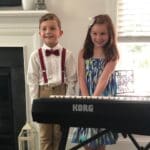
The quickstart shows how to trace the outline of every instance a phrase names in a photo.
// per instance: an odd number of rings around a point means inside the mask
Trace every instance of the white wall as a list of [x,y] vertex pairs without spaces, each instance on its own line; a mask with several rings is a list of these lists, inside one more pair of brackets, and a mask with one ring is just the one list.
[[60,19],[62,23],[62,26],[64,33],[63,37],[61,38],[61,42],[63,45],[65,47],[73,51],[75,57],[77,56],[78,52],[82,47],[87,31],[89,23],[89,17],[92,17],[97,15],[100,14],[106,13],[110,15],[114,22],[115,22],[116,11],[115,10],[116,4],[116,0],[45,0],[47,7],[48,10],[53,13],[56,13]]

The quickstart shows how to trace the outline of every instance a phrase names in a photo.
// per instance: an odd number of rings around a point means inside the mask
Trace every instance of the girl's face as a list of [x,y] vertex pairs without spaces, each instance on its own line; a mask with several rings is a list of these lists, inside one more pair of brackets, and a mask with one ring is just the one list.
[[95,48],[100,48],[104,47],[104,45],[108,42],[109,38],[108,30],[106,24],[95,24],[91,29],[91,34],[90,32],[91,39],[93,43]]
[[41,37],[41,38],[46,45],[50,47],[53,47],[57,45],[59,37],[63,34],[63,32],[58,25],[57,21],[55,20],[48,20],[46,21],[45,21],[40,24],[40,28],[39,33]]

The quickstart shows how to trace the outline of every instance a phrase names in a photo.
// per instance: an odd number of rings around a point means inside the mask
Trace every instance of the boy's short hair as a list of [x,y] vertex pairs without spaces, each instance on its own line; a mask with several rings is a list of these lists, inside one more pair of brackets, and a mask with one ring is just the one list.
[[61,29],[61,22],[59,18],[58,18],[56,14],[50,13],[48,13],[44,15],[40,18],[39,23],[39,28],[41,24],[41,23],[48,20],[56,20],[56,22],[57,22],[60,29]]

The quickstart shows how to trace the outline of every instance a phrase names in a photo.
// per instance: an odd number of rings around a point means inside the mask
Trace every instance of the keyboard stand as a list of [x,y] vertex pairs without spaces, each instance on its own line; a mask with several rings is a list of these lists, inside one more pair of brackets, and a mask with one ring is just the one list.
[[[69,127],[64,125],[61,125],[62,132],[62,136],[59,147],[59,150],[65,150],[66,148],[67,140],[69,131]],[[75,146],[68,150],[77,150],[83,146],[94,140],[99,137],[108,132],[110,130],[105,130],[101,132],[92,137],[81,143]]]
[[[69,129],[70,127],[63,125],[61,125],[62,135],[62,136],[59,146],[59,150],[65,150],[66,148],[68,135],[69,133]],[[68,150],[77,150],[83,146],[94,140],[99,137],[108,132],[110,130],[105,130],[101,132],[92,137],[81,143],[75,146]]]
[[98,133],[94,136],[93,136],[85,141],[75,146],[68,150],[77,150],[83,146],[89,143],[99,137],[108,132],[109,132],[109,130],[105,130],[103,131]]
[[123,137],[126,138],[127,138],[127,135],[137,149],[138,150],[150,150],[150,143],[149,143],[144,147],[139,145],[139,144],[131,134],[126,134],[122,133]]
[[[61,141],[59,146],[59,150],[65,150],[66,148],[67,140],[69,131],[69,127],[64,125],[61,125],[62,129],[62,136]],[[94,136],[93,136],[85,141],[81,143],[80,143],[77,145],[69,149],[70,150],[77,150],[82,147],[94,140],[106,133],[110,131],[111,130],[107,130],[107,129],[103,131],[98,133]],[[135,139],[131,134],[126,134],[122,133],[123,137],[126,138],[127,138],[128,135],[128,137],[132,142],[136,148],[138,150],[150,150],[150,143],[149,143],[144,147],[139,145],[137,141]]]
[[67,140],[69,132],[69,127],[64,125],[61,125],[62,136],[61,139],[59,146],[59,150],[65,150],[66,148]]

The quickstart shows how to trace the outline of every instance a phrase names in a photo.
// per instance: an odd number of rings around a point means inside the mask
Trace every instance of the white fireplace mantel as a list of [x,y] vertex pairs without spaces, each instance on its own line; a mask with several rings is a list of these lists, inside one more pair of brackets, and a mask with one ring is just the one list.
[[0,17],[37,17],[44,14],[45,13],[47,13],[47,10],[1,10],[0,13]]
[[[8,32],[12,29],[18,29],[35,28],[35,30],[38,26],[39,17],[48,12],[45,10],[33,10],[29,11],[19,10],[11,10],[13,11],[9,10],[11,11],[0,11],[0,30],[8,29],[9,30]],[[18,33],[17,31],[16,35]],[[5,32],[7,35],[6,31]]]
[[[45,10],[33,10],[29,11],[17,10],[13,10],[7,11],[4,10],[0,11],[0,47],[23,47],[24,59],[24,63],[25,79],[26,82],[26,75],[29,58],[31,54],[31,52],[35,50],[41,46],[41,44],[39,36],[39,18],[43,15],[49,11]],[[31,105],[30,100],[28,92],[28,88],[27,84],[25,85],[26,91],[25,90],[26,97],[27,119],[30,120],[30,107],[31,109],[30,103]]]

